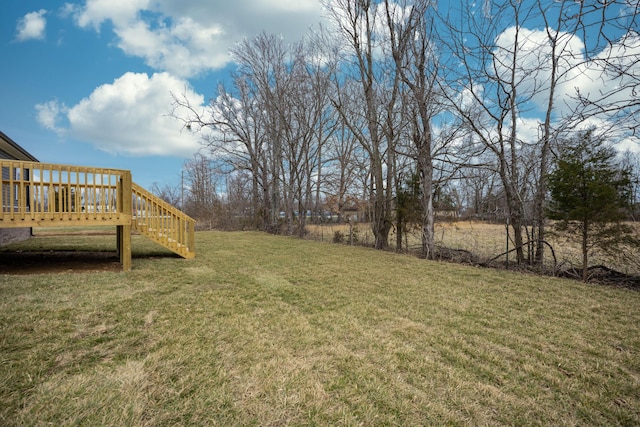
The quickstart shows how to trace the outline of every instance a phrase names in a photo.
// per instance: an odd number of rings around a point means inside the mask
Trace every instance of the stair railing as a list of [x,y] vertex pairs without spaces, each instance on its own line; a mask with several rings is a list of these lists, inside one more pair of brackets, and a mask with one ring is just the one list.
[[193,258],[195,254],[195,220],[173,206],[136,184],[132,182],[132,228],[138,232],[172,250],[185,258]]

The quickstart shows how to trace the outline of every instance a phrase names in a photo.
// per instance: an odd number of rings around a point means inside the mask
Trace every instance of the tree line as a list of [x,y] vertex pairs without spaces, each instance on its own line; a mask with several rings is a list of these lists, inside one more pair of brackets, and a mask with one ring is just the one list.
[[[188,193],[169,188],[155,190],[200,220],[218,220],[228,225],[303,236],[308,221],[325,221],[331,213],[344,220],[345,210],[359,209],[371,225],[377,249],[387,249],[392,228],[401,236],[410,222],[419,225],[422,257],[431,258],[435,255],[434,219],[441,210],[454,209],[471,216],[497,219],[508,223],[515,243],[517,262],[543,263],[551,197],[549,179],[566,147],[584,132],[609,143],[637,144],[640,119],[640,41],[637,1],[498,1],[442,3],[430,0],[335,0],[325,3],[328,25],[311,30],[302,40],[287,45],[278,35],[264,33],[242,41],[231,51],[237,67],[230,82],[220,83],[207,106],[191,105],[184,95],[174,94],[173,114],[192,132],[201,132],[203,151],[185,164]],[[638,205],[637,158],[627,154],[626,164],[633,165],[626,190],[628,208]]]

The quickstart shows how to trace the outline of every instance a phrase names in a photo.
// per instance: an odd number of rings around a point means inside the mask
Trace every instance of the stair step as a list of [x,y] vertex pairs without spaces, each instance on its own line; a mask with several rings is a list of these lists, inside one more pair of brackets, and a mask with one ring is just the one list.
[[[142,230],[144,235],[145,235],[158,243],[162,244],[172,250],[177,250],[181,252],[189,253],[188,247],[184,244],[169,236],[163,233],[156,233],[154,229],[149,229],[145,230]],[[170,248],[167,246],[171,246]]]

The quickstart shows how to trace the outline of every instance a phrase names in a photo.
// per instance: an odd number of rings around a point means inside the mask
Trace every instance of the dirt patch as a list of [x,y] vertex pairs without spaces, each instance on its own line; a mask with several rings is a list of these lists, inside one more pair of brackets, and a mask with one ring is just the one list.
[[68,251],[16,251],[14,252],[0,252],[0,274],[26,275],[33,274],[65,273],[98,272],[118,272],[122,270],[118,257],[115,252],[90,252]]

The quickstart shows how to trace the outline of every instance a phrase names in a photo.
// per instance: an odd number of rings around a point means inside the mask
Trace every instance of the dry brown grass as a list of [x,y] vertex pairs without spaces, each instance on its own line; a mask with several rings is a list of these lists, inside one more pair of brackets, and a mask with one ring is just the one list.
[[[479,262],[484,262],[506,252],[507,247],[507,234],[505,225],[476,221],[448,221],[446,222],[437,222],[435,228],[436,243],[441,246],[452,249],[469,251],[476,256]],[[640,250],[632,248],[622,248],[613,254],[608,254],[601,251],[596,251],[590,256],[591,265],[604,265],[626,274],[640,274]],[[580,247],[577,243],[550,233],[547,239],[554,249],[557,260],[557,268],[580,265],[582,256]],[[315,240],[332,241],[334,235],[337,231],[348,237],[349,229],[348,224],[327,224],[323,225],[308,225],[308,237]],[[365,244],[371,244],[375,241],[369,224],[364,223],[355,225],[359,243]],[[416,231],[407,236],[409,249],[418,250],[420,243],[420,235]],[[396,236],[392,229],[389,240],[391,247],[395,248]],[[553,257],[547,249],[547,264],[551,269]],[[512,240],[508,244],[510,250],[514,249],[514,244]],[[640,225],[634,224],[637,230],[640,236]],[[502,256],[498,261],[505,261],[506,257]],[[515,259],[512,252],[509,259]],[[512,238],[512,230],[508,231]]]

